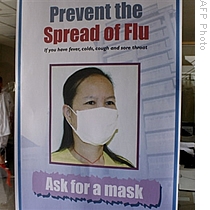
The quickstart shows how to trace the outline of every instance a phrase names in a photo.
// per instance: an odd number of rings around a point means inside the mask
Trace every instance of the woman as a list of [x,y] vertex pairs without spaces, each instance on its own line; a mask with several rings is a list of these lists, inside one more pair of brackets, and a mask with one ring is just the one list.
[[118,116],[115,99],[113,84],[110,77],[99,69],[94,67],[88,67],[80,70],[76,72],[67,79],[64,85],[63,92],[64,104],[63,108],[64,122],[64,132],[62,142],[58,151],[53,153],[51,157],[52,162],[67,163],[90,165],[112,166],[121,167],[133,167],[131,163],[121,156],[115,154],[108,149],[107,144],[113,137],[117,129],[117,120]]

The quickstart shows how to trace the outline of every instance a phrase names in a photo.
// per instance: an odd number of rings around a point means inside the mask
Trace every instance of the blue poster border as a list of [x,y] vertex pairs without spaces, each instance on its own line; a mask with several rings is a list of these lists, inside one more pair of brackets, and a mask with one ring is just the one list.
[[17,26],[18,30],[17,30],[16,34],[18,38],[16,44],[17,59],[16,63],[17,67],[16,80],[17,81],[16,88],[16,95],[17,111],[17,115],[16,113],[17,118],[16,123],[17,121],[17,126],[15,125],[17,129],[15,132],[17,139],[17,147],[15,147],[15,151],[17,152],[17,161],[15,158],[15,171],[17,175],[17,177],[15,180],[15,207],[17,207],[22,210],[21,193],[21,167],[21,140],[20,142],[21,136],[21,90],[21,58],[22,52],[21,48],[22,42],[22,0],[17,0],[17,10],[18,12],[16,18],[17,16],[18,22],[17,20],[18,25]]
[[[17,52],[16,59],[16,104],[17,102],[16,111],[17,111],[16,116],[16,132],[15,132],[17,140],[16,141],[17,145],[15,148],[16,154],[17,152],[15,163],[15,171],[18,177],[15,179],[16,185],[15,183],[16,190],[15,188],[16,195],[15,193],[16,201],[16,206],[18,209],[22,209],[22,205],[21,194],[22,190],[21,188],[22,184],[21,173],[22,166],[21,161],[21,107],[21,71],[22,65],[21,61],[22,57],[22,47],[21,49],[22,43],[22,0],[17,1],[18,10],[17,17],[18,21],[17,22],[17,26],[18,30],[17,30],[16,34],[18,38],[16,42],[16,54]],[[182,10],[181,8],[182,0],[176,0],[176,44],[177,42],[176,51],[176,102],[175,109],[176,107],[175,126],[175,131],[174,166],[174,171],[173,194],[173,201],[172,210],[176,210],[178,202],[178,176],[179,154],[179,140],[180,128],[179,130],[180,124],[180,114],[181,110],[180,101],[181,94],[180,90],[181,82],[180,78],[181,70],[181,15]]]
[[182,18],[182,10],[181,3],[182,5],[182,0],[177,0],[176,3],[176,45],[177,43],[176,50],[176,102],[175,109],[176,107],[175,124],[175,137],[174,166],[174,173],[173,192],[173,205],[171,209],[176,210],[178,206],[178,188],[179,168],[179,143],[180,129],[181,107],[180,103],[181,101],[181,60],[181,53],[182,55],[181,47],[182,41],[181,43],[182,33],[182,26],[181,22]]

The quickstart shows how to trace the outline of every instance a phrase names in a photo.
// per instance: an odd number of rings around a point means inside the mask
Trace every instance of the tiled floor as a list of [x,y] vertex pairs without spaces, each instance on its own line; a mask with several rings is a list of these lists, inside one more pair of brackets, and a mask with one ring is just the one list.
[[11,186],[8,186],[7,181],[7,174],[5,170],[1,167],[0,168],[0,210],[15,210],[15,199],[14,182],[15,178],[14,173],[14,150],[13,143],[9,141],[8,144],[7,150],[6,151],[6,155],[7,165],[11,173]]
[[195,210],[195,194],[194,192],[186,191],[179,191],[179,201],[178,210]]
[[14,202],[15,204],[14,195],[14,180],[13,178],[11,179],[12,185],[10,188],[6,183],[6,179],[4,178],[0,178],[0,210],[14,210],[15,208]]

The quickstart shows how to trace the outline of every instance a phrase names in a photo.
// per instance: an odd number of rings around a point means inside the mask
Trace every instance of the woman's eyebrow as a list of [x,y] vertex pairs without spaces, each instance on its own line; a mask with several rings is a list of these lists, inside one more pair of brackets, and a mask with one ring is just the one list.
[[[97,97],[93,96],[85,96],[82,98],[87,99],[97,99]],[[105,98],[107,99],[112,99],[116,100],[116,98],[113,94],[113,96],[109,96]]]
[[114,96],[110,96],[105,99],[112,99],[116,100],[116,97]]
[[106,97],[109,98],[115,98],[113,99],[117,98],[113,95],[113,96]]
[[98,97],[90,96],[85,96],[82,98],[87,99],[96,99]]

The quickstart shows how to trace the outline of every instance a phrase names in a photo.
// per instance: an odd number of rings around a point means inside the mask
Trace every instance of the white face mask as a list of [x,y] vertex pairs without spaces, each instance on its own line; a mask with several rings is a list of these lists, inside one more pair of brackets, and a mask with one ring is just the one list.
[[113,109],[102,107],[90,109],[78,111],[75,112],[71,107],[69,107],[74,113],[77,117],[77,129],[75,129],[69,122],[69,124],[74,131],[80,138],[83,142],[88,143],[92,145],[103,145],[105,144],[111,139],[115,132],[117,128],[118,112],[116,109]]

